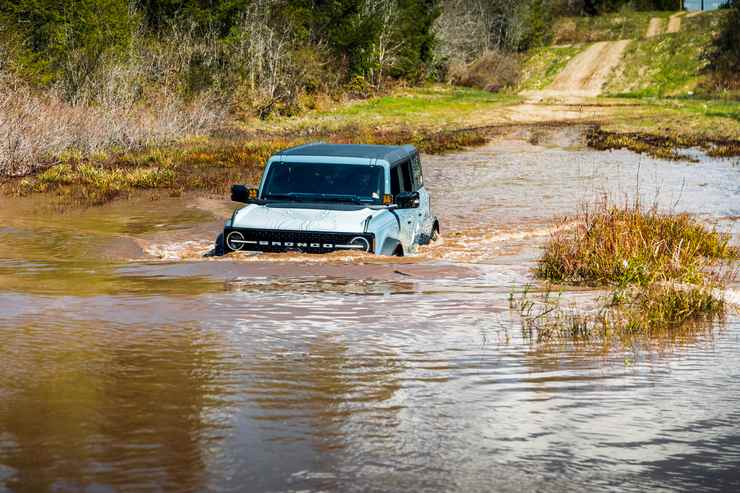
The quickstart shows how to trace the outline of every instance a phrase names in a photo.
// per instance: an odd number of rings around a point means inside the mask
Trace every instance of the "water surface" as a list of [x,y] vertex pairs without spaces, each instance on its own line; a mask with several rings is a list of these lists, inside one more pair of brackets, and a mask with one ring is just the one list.
[[533,281],[530,270],[555,221],[605,194],[615,200],[656,201],[664,208],[690,212],[740,238],[740,167],[731,161],[705,160],[697,164],[653,160],[624,151],[600,153],[581,148],[577,131],[556,132],[536,146],[528,133],[510,135],[480,149],[424,159],[425,174],[443,230],[442,241],[402,260],[343,254],[325,256],[237,255],[224,259],[203,258],[232,204],[218,197],[143,198],[60,214],[37,198],[0,200],[0,491],[129,491],[444,490],[489,491],[616,489],[625,490],[736,490],[740,484],[740,319],[734,310],[721,322],[665,340],[640,341],[630,348],[538,344],[525,338],[517,314],[509,310],[508,294]]

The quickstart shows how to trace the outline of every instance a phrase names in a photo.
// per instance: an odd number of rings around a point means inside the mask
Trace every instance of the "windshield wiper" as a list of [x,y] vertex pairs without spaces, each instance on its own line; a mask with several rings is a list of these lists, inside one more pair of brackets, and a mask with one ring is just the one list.
[[369,203],[372,201],[364,201],[356,195],[346,194],[307,193],[292,192],[288,193],[269,193],[265,195],[267,199],[287,200],[299,202],[306,201],[347,202],[360,205],[364,205]]
[[306,198],[306,196],[313,196],[313,194],[286,193],[268,193],[265,198],[269,199],[286,200],[299,202]]
[[358,196],[346,194],[347,195],[337,194],[319,194],[322,200],[332,201],[339,202],[349,202],[360,205],[365,204]]

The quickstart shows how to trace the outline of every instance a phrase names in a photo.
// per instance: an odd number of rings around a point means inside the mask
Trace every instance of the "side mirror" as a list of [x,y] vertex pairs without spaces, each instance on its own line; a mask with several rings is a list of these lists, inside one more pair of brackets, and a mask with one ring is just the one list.
[[252,188],[248,188],[243,185],[233,185],[231,189],[231,200],[237,202],[247,203],[251,203],[257,200],[258,190]]
[[400,192],[396,197],[396,203],[399,209],[405,209],[418,208],[420,204],[420,197],[418,192]]

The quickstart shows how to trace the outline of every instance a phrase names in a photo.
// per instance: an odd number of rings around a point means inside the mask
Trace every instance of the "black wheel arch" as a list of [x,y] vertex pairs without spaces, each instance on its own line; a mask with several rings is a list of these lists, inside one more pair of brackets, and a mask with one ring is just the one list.
[[[394,256],[403,256],[403,247],[398,239],[394,238],[386,238],[381,248],[380,253],[382,255]],[[399,248],[400,250],[400,255],[399,254]]]

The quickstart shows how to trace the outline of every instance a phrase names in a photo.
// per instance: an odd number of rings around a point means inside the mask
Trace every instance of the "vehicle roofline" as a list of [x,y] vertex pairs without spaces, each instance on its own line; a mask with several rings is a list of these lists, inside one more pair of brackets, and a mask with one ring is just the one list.
[[310,156],[278,155],[274,155],[267,161],[267,165],[277,162],[294,163],[298,164],[302,163],[309,164],[315,163],[326,164],[365,165],[377,165],[387,167],[393,163],[383,159],[373,158],[367,158],[328,156]]
[[[319,153],[312,155],[300,155],[290,154],[291,151],[325,145],[333,145],[323,141],[317,141],[286,148],[279,151],[269,158],[268,163],[279,159],[285,162],[321,162],[319,161],[309,161],[312,159],[328,159],[330,156],[322,155]],[[403,144],[405,145],[387,146],[377,146],[380,147],[388,147],[394,149],[381,156],[354,157],[350,156],[331,156],[342,160],[359,159],[380,161],[391,165],[405,158],[418,152],[415,146],[411,144]],[[336,144],[339,146],[351,146],[355,144]],[[296,158],[305,158],[306,160]]]

